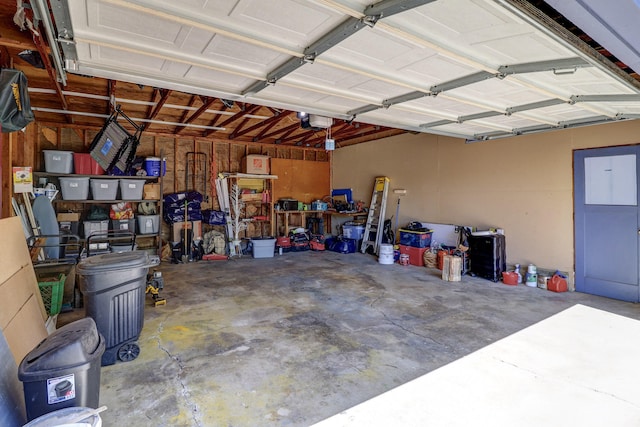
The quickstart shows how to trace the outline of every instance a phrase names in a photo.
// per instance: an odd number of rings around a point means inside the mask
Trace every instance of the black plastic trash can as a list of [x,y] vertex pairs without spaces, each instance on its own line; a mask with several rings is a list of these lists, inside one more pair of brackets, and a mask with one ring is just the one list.
[[86,258],[79,263],[77,267],[79,289],[83,292],[86,314],[95,320],[99,332],[105,337],[106,349],[102,357],[102,366],[115,364],[116,360],[127,361],[133,360],[139,355],[140,349],[136,342],[143,328],[146,284],[148,268],[159,264],[159,257],[152,257],[143,251],[131,251],[133,252],[111,253]]
[[98,408],[99,402],[101,358],[105,350],[105,340],[98,331],[94,320],[90,318],[83,318],[60,328],[46,338],[24,357],[19,366],[18,375],[23,385],[27,417],[30,421],[40,416],[63,408],[80,406]]

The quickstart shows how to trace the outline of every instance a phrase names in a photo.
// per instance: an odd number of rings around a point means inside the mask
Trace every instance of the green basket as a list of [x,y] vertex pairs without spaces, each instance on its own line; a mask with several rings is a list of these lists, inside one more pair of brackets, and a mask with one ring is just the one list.
[[64,285],[66,278],[66,274],[60,273],[56,276],[42,279],[38,283],[43,302],[47,312],[52,316],[58,314],[61,309],[64,291]]

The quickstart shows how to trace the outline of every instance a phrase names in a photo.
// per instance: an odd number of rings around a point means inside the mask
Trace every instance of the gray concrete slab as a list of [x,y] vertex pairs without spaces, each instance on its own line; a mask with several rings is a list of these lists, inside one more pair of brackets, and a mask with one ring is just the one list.
[[104,425],[169,426],[307,426],[418,377],[578,303],[640,320],[638,305],[577,293],[557,293],[521,285],[514,287],[464,275],[461,282],[443,282],[439,270],[422,267],[378,264],[373,256],[327,252],[303,252],[263,259],[250,258],[160,266],[165,282],[166,306],[152,307],[148,296],[143,330],[138,342],[142,352],[137,359],[102,368],[100,403],[109,408],[101,414]]

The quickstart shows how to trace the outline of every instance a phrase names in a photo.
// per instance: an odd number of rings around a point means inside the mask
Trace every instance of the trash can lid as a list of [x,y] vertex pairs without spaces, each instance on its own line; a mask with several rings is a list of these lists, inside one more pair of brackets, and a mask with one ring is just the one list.
[[51,373],[67,369],[80,367],[84,365],[89,368],[88,364],[97,358],[101,358],[105,348],[105,342],[98,332],[95,322],[92,318],[86,317],[68,324],[58,329],[42,341],[30,352],[24,357],[19,366],[18,375],[21,381],[27,380],[32,381],[51,377]]
[[129,269],[145,267],[152,265],[148,253],[144,251],[131,251],[127,252],[110,253],[89,257],[82,260],[78,265],[77,270],[80,275],[88,275],[101,274],[110,271],[124,269]]
[[101,417],[100,416],[95,409],[87,407],[68,407],[45,414],[35,419],[24,425],[24,427],[40,427],[63,426],[89,426],[93,427],[102,425]]

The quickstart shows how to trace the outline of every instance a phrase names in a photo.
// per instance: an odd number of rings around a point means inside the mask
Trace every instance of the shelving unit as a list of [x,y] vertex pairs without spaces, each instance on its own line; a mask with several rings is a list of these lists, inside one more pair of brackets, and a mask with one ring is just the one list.
[[255,225],[257,235],[250,235],[245,229],[243,237],[262,237],[275,235],[274,204],[272,195],[272,180],[277,179],[277,175],[263,175],[255,174],[236,173],[232,174],[224,174],[228,182],[230,195],[234,183],[242,190],[250,190],[255,192],[241,194],[241,200],[245,207],[241,220],[245,220],[249,223]]
[[[81,218],[86,212],[86,205],[111,205],[123,202],[132,203],[136,218],[138,214],[137,209],[138,203],[149,202],[155,202],[157,205],[157,213],[159,216],[159,224],[161,223],[162,215],[162,178],[153,176],[129,176],[95,175],[67,174],[58,173],[41,172],[34,172],[35,183],[38,183],[40,177],[46,177],[51,182],[60,190],[60,185],[59,178],[65,178],[82,177],[92,179],[96,179],[117,180],[121,179],[134,180],[141,180],[147,183],[158,183],[160,186],[159,199],[130,199],[96,200],[91,199],[83,200],[66,200],[62,199],[61,193],[51,202],[54,206],[56,213],[63,212],[77,212],[81,214]],[[149,248],[154,248],[157,254],[161,255],[162,243],[160,237],[160,227],[158,227],[158,232],[150,234],[135,234],[136,242],[147,241],[153,238],[153,244],[148,246],[140,245],[140,249]],[[86,239],[81,239],[82,242],[86,242]]]

